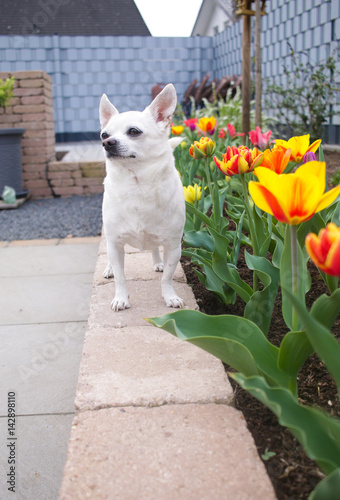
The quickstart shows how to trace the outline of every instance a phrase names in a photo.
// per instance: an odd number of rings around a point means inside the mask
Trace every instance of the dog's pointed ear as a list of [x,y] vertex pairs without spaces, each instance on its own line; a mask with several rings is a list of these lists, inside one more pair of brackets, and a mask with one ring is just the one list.
[[147,108],[151,113],[155,121],[165,129],[169,126],[171,121],[171,117],[174,112],[176,108],[177,102],[177,97],[175,87],[171,84],[167,84],[164,88],[156,97],[153,101]]
[[99,112],[99,116],[100,120],[101,128],[104,128],[112,116],[113,116],[119,112],[117,110],[108,98],[106,94],[103,94],[100,101]]

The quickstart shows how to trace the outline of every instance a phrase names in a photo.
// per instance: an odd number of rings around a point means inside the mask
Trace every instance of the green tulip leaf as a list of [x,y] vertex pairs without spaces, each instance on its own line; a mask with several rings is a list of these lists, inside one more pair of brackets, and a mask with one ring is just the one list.
[[254,292],[247,303],[245,308],[244,317],[252,321],[267,335],[271,321],[273,309],[278,289],[280,275],[279,270],[270,263],[266,258],[252,255],[245,251],[245,258],[248,268],[256,272],[256,274],[260,279],[264,286],[263,290]]
[[210,227],[210,232],[214,240],[214,251],[212,257],[212,268],[216,275],[227,284],[247,303],[253,292],[250,286],[241,279],[237,270],[235,267],[230,265],[227,260],[227,238],[223,236],[217,231]]
[[230,376],[246,390],[270,409],[278,418],[281,425],[288,428],[291,432],[301,444],[309,457],[317,462],[325,474],[330,474],[340,467],[340,421],[326,414],[318,409],[301,405],[293,394],[288,390],[282,387],[270,387],[264,377],[254,376],[248,377],[240,373],[230,373]]
[[198,264],[202,268],[203,274],[194,268],[194,271],[200,280],[208,290],[217,294],[225,304],[229,304],[235,302],[235,292],[212,270],[212,253],[201,248],[195,250],[189,249],[181,251],[183,255],[191,257],[192,262]]
[[272,257],[272,263],[276,268],[280,269],[280,264],[283,251],[283,243],[281,238],[274,234],[272,234],[272,239],[275,243],[274,242],[275,246]]
[[309,494],[308,500],[339,500],[340,484],[340,468],[335,470],[319,483],[310,495]]
[[286,334],[280,346],[278,362],[278,366],[283,370],[289,374],[292,378],[296,378],[301,367],[308,357],[313,354],[314,350],[310,343],[306,334],[303,330],[296,332],[290,332]]
[[187,202],[186,203],[186,209],[189,214],[195,215],[203,222],[208,226],[209,226],[213,225],[208,216],[207,216],[202,212],[191,204]]
[[340,289],[337,289],[329,296],[325,294],[319,296],[313,304],[310,312],[313,317],[322,324],[325,328],[331,329],[338,316],[340,312]]
[[262,374],[271,385],[289,386],[289,377],[277,367],[278,349],[269,342],[258,327],[247,319],[237,316],[230,315],[208,316],[198,311],[188,310],[180,310],[160,317],[146,319],[150,323],[167,331],[181,339],[191,342],[214,355],[232,367],[248,374]]
[[330,331],[320,322],[312,314],[308,313],[304,304],[300,299],[294,296],[286,290],[285,292],[288,299],[295,308],[311,345],[334,379],[337,385],[338,391],[340,393],[340,345]]
[[203,229],[199,231],[190,231],[185,233],[184,238],[184,242],[186,246],[190,247],[199,248],[203,248],[211,252],[213,252],[214,247],[214,243],[212,238],[206,230]]

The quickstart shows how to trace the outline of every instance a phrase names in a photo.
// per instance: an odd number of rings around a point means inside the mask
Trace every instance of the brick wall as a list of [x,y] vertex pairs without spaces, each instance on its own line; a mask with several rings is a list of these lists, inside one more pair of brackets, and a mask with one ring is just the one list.
[[15,79],[13,92],[15,96],[11,99],[8,107],[0,110],[0,128],[25,128],[22,140],[22,163],[23,169],[22,176],[24,189],[28,189],[34,198],[52,196],[46,177],[46,166],[49,160],[55,159],[55,138],[53,104],[52,87],[52,77],[43,71],[22,71],[24,72],[0,73],[0,78],[5,79],[13,75]]
[[68,162],[56,161],[55,146],[55,134],[51,77],[43,71],[24,71],[22,72],[6,72],[0,73],[0,78],[5,79],[13,75],[15,79],[13,92],[15,96],[11,99],[8,107],[0,110],[0,128],[25,128],[22,140],[22,170],[23,188],[29,191],[32,198],[43,198],[55,196],[67,196],[93,194],[103,192],[103,181],[105,174],[105,162]]
[[70,162],[54,161],[49,163],[47,175],[51,186],[55,195],[61,196],[84,195],[103,193],[103,182],[105,175],[105,162]]

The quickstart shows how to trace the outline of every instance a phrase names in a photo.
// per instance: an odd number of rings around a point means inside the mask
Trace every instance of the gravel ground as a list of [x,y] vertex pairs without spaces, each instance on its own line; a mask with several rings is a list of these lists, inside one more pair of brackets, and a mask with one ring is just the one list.
[[75,196],[64,198],[57,198],[27,201],[20,207],[16,209],[4,210],[0,210],[0,241],[4,241],[57,238],[96,236],[101,234],[102,224],[101,207],[102,209],[102,194],[97,195],[83,196]]

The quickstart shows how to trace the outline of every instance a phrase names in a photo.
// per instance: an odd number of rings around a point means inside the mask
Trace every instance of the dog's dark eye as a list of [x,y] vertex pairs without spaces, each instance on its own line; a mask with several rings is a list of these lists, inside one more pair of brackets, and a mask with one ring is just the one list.
[[130,127],[127,133],[127,134],[131,136],[137,136],[142,134],[142,131],[135,127]]
[[104,131],[101,135],[101,138],[104,140],[108,138],[109,136],[109,134],[105,132]]

